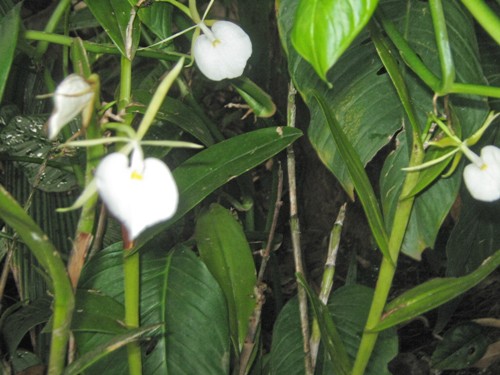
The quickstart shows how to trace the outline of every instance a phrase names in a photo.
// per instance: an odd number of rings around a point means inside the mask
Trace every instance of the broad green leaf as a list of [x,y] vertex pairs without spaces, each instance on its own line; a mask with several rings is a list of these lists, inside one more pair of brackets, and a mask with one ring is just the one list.
[[173,174],[179,189],[180,200],[177,212],[171,220],[164,224],[157,226],[154,230],[146,231],[142,241],[153,238],[155,234],[163,230],[182,217],[215,190],[232,179],[244,173],[269,159],[281,151],[301,136],[302,132],[298,129],[285,127],[272,127],[254,131],[240,135],[214,145],[196,154],[174,170]]
[[465,292],[479,283],[483,280],[500,265],[500,249],[492,256],[485,260],[481,266],[471,273],[465,276],[456,278],[450,277],[433,279],[423,283],[409,290],[392,300],[386,307],[380,322],[375,326],[374,331],[380,331],[408,321],[451,300]]
[[323,112],[336,146],[342,159],[346,165],[352,181],[363,207],[371,229],[374,236],[381,251],[387,259],[392,260],[389,253],[387,232],[385,230],[384,223],[378,202],[370,182],[356,151],[352,146],[322,97],[315,94],[314,97],[318,102]]
[[345,348],[338,331],[326,306],[320,301],[318,297],[310,288],[301,274],[297,274],[298,281],[305,289],[321,332],[321,342],[330,356],[329,360],[335,374],[344,375],[349,375],[352,367]]
[[308,127],[308,136],[320,159],[339,181],[350,198],[354,200],[354,188],[346,166],[341,157],[321,109],[312,96],[311,90],[315,90],[323,97],[342,128],[349,141],[356,150],[363,165],[367,164],[381,148],[389,142],[392,136],[401,126],[401,108],[394,88],[389,76],[385,73],[374,48],[366,33],[362,34],[343,55],[331,71],[333,89],[329,90],[306,61],[299,57],[291,45],[290,34],[296,12],[297,0],[281,0],[278,16],[278,24],[282,43],[288,56],[288,66],[290,74],[297,89],[307,104],[310,114],[310,123]]
[[76,295],[76,304],[72,322],[72,331],[113,333],[124,333],[126,328],[122,321],[124,314],[124,307],[114,299],[94,290],[88,290],[78,289]]
[[19,3],[11,9],[7,14],[0,19],[0,56],[3,56],[0,60],[0,102],[2,99],[4,90],[6,85],[14,55],[21,22],[20,21],[20,14],[22,3]]
[[[140,23],[139,18],[136,14],[131,23],[131,15],[133,7],[126,0],[86,0],[86,4],[90,9],[94,16],[99,22],[123,56],[132,61],[140,39]],[[127,31],[130,22],[131,27]]]
[[48,297],[44,297],[24,305],[12,312],[8,310],[2,315],[0,330],[3,341],[7,347],[9,354],[14,355],[23,337],[32,329],[39,325],[47,322],[52,315],[51,306],[52,299]]
[[[328,309],[339,332],[351,361],[353,361],[358,349],[362,333],[365,325],[374,291],[366,287],[359,285],[351,285],[338,288],[332,295],[328,304]],[[304,375],[304,363],[303,344],[300,326],[299,310],[296,297],[287,303],[279,314],[274,327],[270,363],[270,373],[274,375]],[[390,375],[387,365],[398,352],[398,338],[395,330],[388,330],[380,334],[365,375]],[[336,375],[326,360],[324,364],[318,363],[318,367],[321,367],[320,375]],[[322,359],[321,355],[318,360]]]
[[44,372],[45,366],[39,357],[33,353],[26,350],[20,349],[13,355],[9,358],[9,362],[10,366],[6,368],[4,373],[7,374],[13,370],[15,374],[22,373],[22,371],[29,369],[33,371],[39,370],[37,371]]
[[[218,284],[206,267],[190,249],[182,247],[168,254],[166,249],[145,247],[141,251],[141,325],[162,323],[161,332],[150,341],[143,344],[143,365],[144,373],[149,375],[172,374],[227,374],[229,370],[230,344],[228,317],[224,296]],[[79,284],[81,288],[97,290],[123,304],[123,252],[121,244],[117,243],[100,252],[85,266]],[[94,364],[88,373],[93,374],[121,375],[127,373],[126,350],[120,349]],[[89,333],[77,332],[76,337],[80,353],[84,354],[109,340],[113,336],[99,333]]]
[[300,55],[312,65],[322,80],[327,81],[326,73],[339,58],[370,19],[378,3],[378,0],[300,0],[297,9],[292,31],[292,43]]
[[217,204],[212,204],[209,209],[198,217],[195,232],[196,243],[202,259],[223,290],[228,306],[232,340],[239,351],[241,350],[247,334],[249,319],[256,305],[254,290],[256,286],[256,272],[251,250],[241,226],[227,209]]
[[249,106],[255,116],[267,118],[273,116],[276,111],[276,106],[269,95],[253,82],[249,79],[245,77],[240,77],[231,81],[232,86],[236,89],[241,96]]
[[112,353],[130,343],[138,340],[147,335],[154,335],[155,331],[158,331],[162,324],[153,324],[155,325],[144,326],[129,331],[113,337],[106,342],[95,347],[90,351],[87,352],[72,363],[64,370],[63,375],[77,375],[94,364],[96,362]]
[[456,370],[469,367],[479,360],[485,353],[489,344],[489,340],[484,330],[480,325],[470,322],[454,327],[445,333],[442,339],[438,344],[432,355],[432,368],[439,370]]

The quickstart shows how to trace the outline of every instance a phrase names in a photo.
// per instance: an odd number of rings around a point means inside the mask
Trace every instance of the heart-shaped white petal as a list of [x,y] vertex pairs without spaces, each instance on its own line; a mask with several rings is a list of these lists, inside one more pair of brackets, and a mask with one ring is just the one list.
[[[219,81],[226,78],[235,78],[241,76],[245,68],[247,61],[252,53],[252,45],[249,36],[237,25],[228,21],[218,21],[213,24],[211,31],[211,35],[201,35],[196,39],[193,49],[193,53],[197,65],[202,73],[208,78],[215,81]],[[209,29],[206,34],[210,33]]]
[[493,146],[486,146],[481,151],[481,159],[484,164],[481,167],[473,163],[466,166],[464,170],[464,181],[469,191],[474,198],[478,200],[490,202],[494,201],[500,198],[500,148]]
[[91,87],[84,78],[76,74],[71,74],[62,81],[58,86],[54,94],[54,109],[48,121],[48,136],[50,140],[54,139],[63,127],[80,113],[86,107],[91,103],[94,94]]
[[109,211],[126,227],[130,241],[134,239],[146,228],[172,217],[177,209],[178,199],[178,191],[173,177],[169,169],[161,160],[153,158],[146,158],[142,164],[142,170],[129,166],[129,159],[122,153],[112,153],[104,158],[97,168],[95,176],[99,194]]

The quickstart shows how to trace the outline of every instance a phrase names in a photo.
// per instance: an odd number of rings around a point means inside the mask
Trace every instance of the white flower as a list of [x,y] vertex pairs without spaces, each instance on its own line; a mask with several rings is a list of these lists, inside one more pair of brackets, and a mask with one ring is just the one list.
[[203,22],[199,25],[204,34],[199,36],[194,43],[193,52],[196,63],[203,74],[210,79],[215,81],[219,81],[226,78],[235,78],[241,76],[248,60],[252,53],[252,45],[249,36],[237,25],[231,22],[225,21],[218,21],[213,24],[211,31]]
[[89,83],[82,77],[76,74],[71,74],[62,81],[58,86],[54,94],[54,109],[48,121],[48,139],[53,140],[64,126],[81,112],[92,104],[94,93]]
[[155,224],[168,219],[173,216],[177,208],[178,200],[178,191],[173,177],[168,167],[161,160],[154,158],[148,158],[143,161],[142,151],[138,146],[133,151],[130,164],[128,157],[120,153],[113,153],[105,157],[98,166],[95,174],[97,189],[103,201],[112,215],[116,217],[127,229],[129,239],[133,240],[145,229]]
[[481,151],[481,157],[474,160],[472,164],[467,165],[464,170],[464,181],[469,191],[474,198],[478,200],[490,202],[494,201],[500,198],[500,148],[493,146],[486,146]]

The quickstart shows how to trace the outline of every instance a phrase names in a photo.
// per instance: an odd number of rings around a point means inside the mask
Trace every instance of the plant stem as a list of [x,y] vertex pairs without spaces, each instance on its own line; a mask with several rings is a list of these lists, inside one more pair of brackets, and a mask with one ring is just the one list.
[[500,20],[498,16],[493,12],[483,0],[462,0],[463,5],[467,8],[476,20],[489,34],[499,45],[500,43]]
[[49,363],[47,373],[49,375],[61,375],[64,369],[67,345],[70,331],[70,324],[74,307],[74,299],[73,290],[59,253],[47,236],[31,218],[8,193],[0,184],[0,216],[20,237],[40,263],[46,270],[52,282],[54,297],[52,323],[52,335],[50,348]]
[[[134,251],[133,246],[129,248],[124,249],[124,263],[125,317],[124,321],[127,328],[138,328],[139,324],[140,278],[140,254],[138,251]],[[140,345],[136,342],[132,342],[127,345],[128,360],[129,366],[129,375],[138,375],[142,374],[142,362]]]
[[[336,260],[340,242],[342,230],[346,212],[346,207],[347,203],[344,203],[340,208],[338,215],[331,231],[328,249],[328,253],[323,274],[319,298],[322,303],[326,305],[333,286]],[[313,321],[310,343],[311,349],[311,356],[313,368],[315,368],[319,346],[321,338],[321,334],[318,319],[315,317]]]
[[[46,41],[44,42],[67,46],[71,46],[75,38],[63,35],[33,30],[26,30],[23,35],[25,39],[31,40]],[[160,60],[177,61],[180,56],[184,56],[183,54],[172,52],[164,52],[157,50],[147,48],[143,48],[136,51],[136,55],[139,56],[154,58]],[[87,41],[83,41],[82,43],[86,51],[101,54],[103,53],[117,55],[121,55],[121,52],[113,45],[107,44],[109,45],[95,43]]]
[[429,3],[434,28],[434,32],[438,49],[440,63],[442,76],[441,79],[441,86],[438,95],[444,95],[449,92],[449,90],[454,82],[455,76],[455,68],[450,46],[442,4],[441,0],[430,0]]
[[[287,163],[290,205],[290,215],[291,237],[294,257],[295,269],[296,273],[304,275],[304,269],[302,261],[302,254],[300,242],[300,229],[298,213],[295,166],[295,159],[293,146],[287,146]],[[313,375],[313,370],[309,342],[309,327],[307,294],[302,285],[298,282],[298,296],[303,344],[305,372],[306,375]],[[296,111],[295,100],[296,90],[292,83],[289,84],[287,118],[287,125],[291,127],[295,127],[296,115]]]
[[[71,5],[71,0],[61,0],[57,6],[52,13],[50,18],[46,26],[44,31],[49,33],[53,32],[56,28],[60,20],[64,15],[67,8]],[[41,40],[38,44],[36,50],[37,57],[41,57],[46,51],[48,47],[49,42],[45,40]]]

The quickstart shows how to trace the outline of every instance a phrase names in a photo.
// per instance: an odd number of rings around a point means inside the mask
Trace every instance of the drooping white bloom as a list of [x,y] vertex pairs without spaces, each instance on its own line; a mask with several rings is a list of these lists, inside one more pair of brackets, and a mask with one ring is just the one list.
[[473,160],[473,163],[466,166],[463,173],[466,186],[473,197],[478,200],[489,202],[495,201],[500,198],[500,148],[493,146],[486,146],[481,151],[481,157],[477,157],[477,160]]
[[138,146],[133,151],[130,164],[128,157],[120,153],[113,153],[105,157],[98,166],[95,174],[97,189],[104,203],[113,216],[121,222],[127,230],[129,239],[133,240],[145,229],[160,222],[168,219],[173,216],[177,208],[178,200],[178,191],[173,177],[168,167],[161,160],[154,158],[143,159],[142,150]]
[[241,76],[248,60],[252,53],[252,45],[249,36],[237,25],[228,21],[216,21],[210,30],[203,22],[199,25],[203,32],[195,41],[193,49],[193,54],[197,65],[202,73],[208,78],[215,81],[219,81],[228,78],[235,78]]
[[89,83],[82,77],[76,74],[71,74],[62,81],[58,86],[54,94],[54,109],[48,121],[48,137],[51,141],[55,138],[62,128],[86,108],[92,104],[94,93]]

